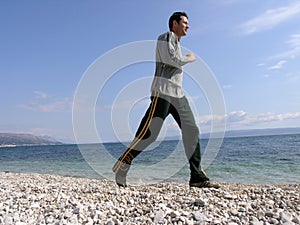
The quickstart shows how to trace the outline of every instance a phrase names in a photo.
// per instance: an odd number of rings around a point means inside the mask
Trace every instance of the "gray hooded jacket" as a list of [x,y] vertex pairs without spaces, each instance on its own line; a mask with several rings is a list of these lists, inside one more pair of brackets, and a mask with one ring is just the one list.
[[158,37],[156,49],[156,67],[155,74],[151,89],[153,96],[155,92],[174,97],[179,98],[183,97],[184,95],[182,88],[183,73],[182,66],[189,62],[188,58],[182,55],[179,40],[177,36],[171,31],[163,34]]

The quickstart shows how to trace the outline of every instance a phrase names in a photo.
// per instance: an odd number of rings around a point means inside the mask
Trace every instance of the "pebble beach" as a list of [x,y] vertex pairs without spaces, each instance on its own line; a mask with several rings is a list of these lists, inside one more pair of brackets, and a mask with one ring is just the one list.
[[239,224],[251,224],[255,225],[272,224],[300,224],[300,184],[262,185],[250,185],[235,183],[221,183],[221,189],[208,189],[190,188],[187,183],[169,183],[130,185],[126,188],[118,188],[113,181],[82,178],[66,177],[54,175],[7,173],[2,172],[0,178],[0,224],[14,224],[18,225],[33,224],[105,224],[109,225],[120,224],[228,224],[232,225]]

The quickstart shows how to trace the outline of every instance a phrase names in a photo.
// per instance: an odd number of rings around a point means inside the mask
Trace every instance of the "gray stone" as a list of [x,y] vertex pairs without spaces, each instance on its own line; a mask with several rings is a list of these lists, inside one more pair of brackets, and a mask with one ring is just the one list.
[[272,200],[270,200],[265,203],[268,205],[272,205],[272,206],[276,203]]
[[194,206],[200,207],[204,207],[205,206],[205,202],[203,200],[199,199],[195,199]]
[[49,216],[45,218],[45,222],[48,224],[50,224],[54,222],[54,220],[53,216],[49,215],[51,216]]
[[164,212],[162,210],[158,210],[160,211],[157,211],[154,217],[154,221],[152,222],[156,223],[154,224],[161,223],[164,221]]
[[188,225],[193,225],[194,224],[192,220],[188,219],[186,219],[185,224]]
[[277,219],[273,218],[270,219],[271,224],[278,224],[279,223]]
[[180,213],[177,211],[172,211],[170,214],[171,218],[176,218],[180,216]]
[[73,210],[73,214],[79,214],[80,212],[80,208],[74,208]]
[[260,221],[255,217],[252,217],[251,222],[250,220],[250,225],[263,225],[264,223]]
[[128,200],[128,203],[132,205],[135,203],[134,198],[133,200],[132,198]]
[[15,225],[27,225],[27,223],[18,221],[18,222],[15,223]]
[[190,215],[190,212],[184,211],[182,211],[181,214],[186,217]]
[[273,217],[274,213],[271,211],[266,211],[265,214],[266,217]]
[[64,218],[71,218],[73,214],[71,213],[73,212],[68,211],[66,213],[65,211]]
[[205,215],[198,211],[194,213],[194,219],[200,223],[205,223],[205,222],[207,218]]
[[112,220],[108,220],[106,223],[106,225],[115,225],[115,222]]
[[261,220],[264,218],[265,214],[264,212],[260,210],[260,211],[257,212],[257,217],[260,221]]
[[9,225],[13,224],[13,218],[9,216],[5,216],[3,221],[4,225]]
[[230,200],[238,198],[237,197],[237,196],[229,194],[230,193],[225,193],[223,197],[226,199]]
[[288,212],[282,212],[281,215],[281,221],[284,222],[291,222],[293,218],[293,216]]
[[[216,224],[221,224],[221,220],[217,219],[216,218],[213,222],[213,224],[218,225]],[[205,221],[204,220],[204,222],[205,222]]]
[[297,224],[300,224],[300,215],[299,215],[295,217],[294,217],[292,221],[293,222]]
[[230,212],[231,215],[236,216],[240,213],[235,209],[232,209]]
[[281,225],[295,225],[295,223],[291,222],[285,222]]
[[238,212],[246,212],[247,211],[246,208],[240,207],[238,210]]

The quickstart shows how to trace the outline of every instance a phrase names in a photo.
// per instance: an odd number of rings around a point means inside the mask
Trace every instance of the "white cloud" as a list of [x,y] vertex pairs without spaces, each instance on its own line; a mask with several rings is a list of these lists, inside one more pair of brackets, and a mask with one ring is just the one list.
[[288,42],[290,45],[291,43],[291,46],[295,47],[299,47],[300,45],[300,34],[294,34],[290,36],[291,38]]
[[268,78],[272,76],[269,74],[264,74],[264,77]]
[[300,55],[300,34],[293,34],[292,36],[291,34],[289,41],[288,39],[287,44],[289,44],[289,50],[286,51],[275,55],[270,58],[270,59],[291,58],[291,59],[295,58]]
[[228,90],[232,88],[232,85],[228,84],[224,85],[221,87],[225,90]]
[[121,112],[128,111],[129,111],[136,107],[146,107],[150,104],[150,100],[147,96],[147,98],[139,99],[134,99],[118,100],[114,102],[112,103],[114,104],[110,104],[104,105],[106,104],[100,104],[96,106],[96,111],[106,111],[117,110]]
[[255,66],[260,67],[266,66],[265,65],[265,63],[259,63]]
[[221,0],[223,1],[217,0],[213,0],[215,1],[210,1],[213,3],[217,5],[223,6],[230,5],[238,3],[240,3],[240,0]]
[[251,126],[262,125],[266,123],[275,122],[283,122],[287,120],[300,119],[300,112],[289,113],[277,114],[269,112],[270,113],[265,113],[254,115],[256,114],[250,114],[242,110],[238,111],[233,111],[228,113],[224,115],[207,115],[201,116],[198,118],[199,124],[200,127],[204,127],[204,129],[210,126],[212,122],[212,121],[216,124],[220,123],[221,121],[226,120],[227,126],[227,127],[232,128],[242,128],[246,126],[249,127]]
[[[266,59],[268,61],[274,62],[275,60],[279,60],[275,65],[269,66],[267,68],[267,64],[265,63],[261,63],[257,64],[257,67],[263,67],[269,71],[282,69],[284,65],[288,62],[287,60],[296,58],[296,57],[300,56],[300,34],[298,33],[291,35],[288,41],[285,42],[289,45],[288,50],[285,51],[274,55]],[[269,77],[272,75],[268,73],[263,76],[267,77]]]
[[33,98],[40,99],[45,99],[49,97],[47,94],[41,91],[34,91],[34,92],[36,96]]
[[281,60],[274,65],[269,67],[268,70],[278,70],[282,68],[283,66],[287,61],[283,60]]
[[282,23],[292,18],[298,14],[300,13],[300,2],[298,2],[285,7],[274,8],[276,9],[270,9],[258,16],[245,22],[239,26],[239,28],[243,34],[247,35],[251,34],[265,30],[270,29],[277,26]]
[[18,107],[28,110],[42,112],[62,112],[71,111],[72,107],[72,101],[71,99],[66,97],[64,98],[55,98],[55,99],[49,96],[45,93],[40,91],[34,91],[35,95],[32,100],[28,103],[19,105]]

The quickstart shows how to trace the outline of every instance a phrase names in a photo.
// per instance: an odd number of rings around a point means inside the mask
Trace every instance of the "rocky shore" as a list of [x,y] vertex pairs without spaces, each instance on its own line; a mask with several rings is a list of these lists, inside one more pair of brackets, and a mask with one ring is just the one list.
[[264,224],[300,224],[300,184],[268,185],[222,184],[221,189],[203,189],[191,188],[185,183],[163,183],[152,185],[130,185],[126,188],[118,188],[112,181],[65,177],[50,175],[28,174],[0,173],[0,224],[14,224],[18,225],[33,224],[105,224],[109,225],[120,224],[227,224],[231,225],[238,224],[251,224],[255,225]]

